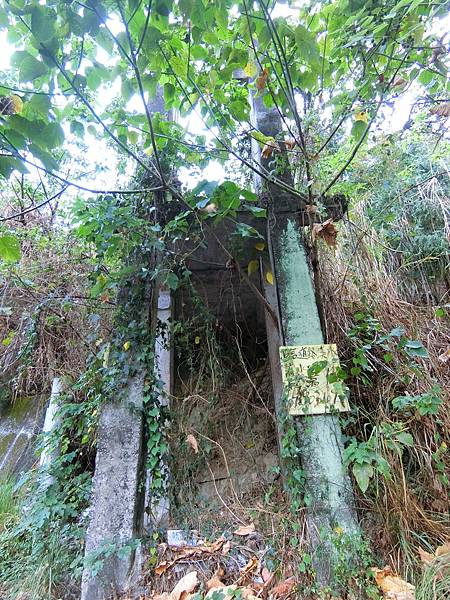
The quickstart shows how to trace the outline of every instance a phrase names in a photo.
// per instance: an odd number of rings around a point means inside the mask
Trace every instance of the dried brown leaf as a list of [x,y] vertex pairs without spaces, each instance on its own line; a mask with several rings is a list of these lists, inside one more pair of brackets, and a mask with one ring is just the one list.
[[215,588],[213,589],[223,588],[227,586],[221,581],[217,575],[213,575],[206,583],[206,590],[209,591],[209,590]]
[[296,583],[295,577],[291,577],[281,582],[271,589],[270,593],[270,597],[276,600],[282,600],[290,595],[294,590]]
[[234,531],[234,535],[241,536],[245,536],[250,535],[250,534],[255,532],[255,527],[254,523],[250,523],[249,525],[240,527],[236,530]]
[[269,71],[268,68],[264,68],[261,74],[256,80],[256,88],[259,90],[257,91],[261,91],[265,88],[267,80],[269,75]]
[[198,578],[197,571],[192,571],[184,576],[176,585],[172,591],[170,595],[170,600],[183,600],[181,597],[193,592],[198,585]]
[[221,551],[222,555],[227,555],[231,548],[231,542],[229,541],[227,541],[223,546]]
[[450,558],[450,543],[447,543],[438,547],[437,546],[435,553],[436,557],[441,557],[445,556]]
[[195,454],[198,454],[199,451],[198,444],[197,440],[194,435],[190,434],[186,437],[186,442],[190,445]]
[[160,562],[155,569],[155,575],[162,575],[179,561],[191,557],[199,558],[204,554],[213,554],[219,551],[223,548],[225,542],[224,538],[219,538],[211,544],[192,547],[193,546],[185,546],[172,548],[175,555],[173,560]]
[[258,560],[256,556],[250,558],[247,563],[241,570],[241,575],[245,575],[253,571],[258,565]]
[[393,81],[392,86],[394,88],[400,88],[404,86],[404,85],[408,83],[408,81],[402,77],[398,76],[396,76]]
[[421,548],[420,547],[418,551],[422,562],[426,565],[428,565],[432,563],[436,556],[432,554],[425,551]]
[[333,221],[333,219],[328,219],[322,223],[317,223],[312,226],[312,241],[314,242],[318,237],[324,240],[327,245],[331,247],[335,247],[337,238],[337,230]]
[[450,360],[450,347],[438,356],[438,360],[445,364],[446,363]]
[[388,566],[383,569],[371,568],[375,575],[375,579],[378,586],[382,591],[385,597],[391,600],[415,600],[415,587],[404,580],[397,575],[396,576]]
[[268,140],[265,144],[262,151],[262,157],[266,159],[270,158],[271,155],[274,150],[281,152],[281,150],[279,144],[274,140]]

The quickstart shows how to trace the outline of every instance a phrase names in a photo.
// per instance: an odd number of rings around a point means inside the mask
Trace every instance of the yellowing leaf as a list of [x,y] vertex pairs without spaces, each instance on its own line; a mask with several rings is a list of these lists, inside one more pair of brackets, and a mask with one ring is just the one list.
[[368,113],[367,111],[360,109],[362,110],[358,110],[355,112],[354,119],[356,121],[363,121],[364,123],[368,123]]
[[200,336],[195,336],[194,343],[197,345],[199,345],[201,340]]
[[263,251],[265,248],[265,243],[263,242],[259,242],[255,244],[255,249],[259,251]]
[[248,62],[244,69],[244,73],[250,78],[254,78],[256,75],[258,71],[257,65],[253,61],[249,61],[251,62]]
[[128,349],[129,349],[131,345],[130,341],[126,341],[123,345],[123,349],[126,351],[128,351]]
[[16,95],[6,96],[0,97],[0,114],[5,115],[11,115],[22,112],[23,107],[23,102],[20,97]]
[[149,147],[145,149],[144,148],[144,153],[148,156],[152,155],[153,151],[153,147],[149,146],[151,147]]
[[259,267],[259,263],[258,260],[252,260],[248,263],[247,270],[249,276],[250,276],[255,272],[257,271]]
[[197,440],[194,435],[190,434],[189,434],[186,439],[186,442],[190,445],[193,450],[195,454],[198,454],[199,449],[198,448],[198,444]]
[[274,283],[274,279],[273,275],[271,271],[267,271],[265,275],[265,278],[267,282],[271,285],[275,284]]
[[11,96],[11,100],[14,110],[15,113],[19,113],[22,112],[23,108],[23,102],[19,96],[15,95]]

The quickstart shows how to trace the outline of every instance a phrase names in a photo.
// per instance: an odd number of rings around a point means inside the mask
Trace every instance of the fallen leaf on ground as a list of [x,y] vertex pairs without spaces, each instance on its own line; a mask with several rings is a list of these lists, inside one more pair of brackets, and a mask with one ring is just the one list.
[[429,565],[435,559],[435,555],[427,552],[425,551],[421,548],[418,550],[421,560],[425,565]]
[[206,590],[209,591],[209,590],[215,588],[213,589],[223,588],[227,586],[215,575],[213,575],[206,583]]
[[436,580],[441,580],[450,573],[450,542],[437,547],[434,554],[425,551],[421,548],[419,548],[419,554],[421,559],[425,566],[435,569],[434,576]]
[[222,555],[227,555],[230,550],[231,546],[231,542],[229,541],[227,541],[223,546],[221,551]]
[[198,454],[199,449],[198,448],[198,444],[197,440],[194,435],[190,434],[189,434],[186,439],[186,442],[190,445],[193,450],[195,454]]
[[391,600],[415,600],[415,587],[404,580],[394,573],[389,567],[385,567],[384,569],[372,568],[372,571],[375,575],[375,579],[378,586],[382,591],[385,597]]
[[446,350],[438,356],[438,360],[444,363],[448,362],[450,359],[450,348],[449,348]]
[[274,575],[274,574],[269,571],[266,567],[263,567],[261,571],[261,576],[263,580],[264,584],[265,584],[269,583],[272,579]]
[[155,569],[155,574],[160,576],[173,566],[180,560],[190,557],[194,557],[198,558],[205,554],[213,554],[222,549],[225,543],[224,538],[218,538],[216,541],[208,545],[194,546],[185,546],[172,548],[175,557],[170,561],[166,560],[159,563]]
[[175,587],[172,591],[170,595],[170,600],[182,600],[183,596],[192,593],[198,585],[198,580],[197,571],[192,571],[186,575],[177,583]]
[[440,557],[448,555],[450,555],[450,543],[447,543],[438,547],[437,546],[435,553],[436,557]]
[[234,535],[241,536],[245,536],[250,535],[250,534],[255,532],[255,527],[254,523],[250,523],[249,525],[240,527],[236,530],[234,531]]
[[255,556],[251,558],[250,558],[245,566],[240,571],[242,575],[245,575],[251,572],[256,568],[258,564],[258,560],[256,556]]
[[337,230],[332,219],[328,219],[322,223],[317,223],[313,225],[312,230],[312,240],[313,242],[319,237],[323,239],[328,246],[332,247],[336,247]]
[[291,577],[283,581],[278,584],[270,590],[269,596],[275,600],[281,600],[285,598],[291,594],[294,590],[295,584],[296,586],[296,581],[294,577]]

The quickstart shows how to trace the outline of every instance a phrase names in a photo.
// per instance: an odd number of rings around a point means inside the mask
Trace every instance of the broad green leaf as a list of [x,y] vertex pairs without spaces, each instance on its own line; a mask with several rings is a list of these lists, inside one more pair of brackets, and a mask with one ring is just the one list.
[[30,150],[35,157],[40,160],[45,168],[50,171],[58,171],[58,164],[52,156],[48,152],[44,150],[36,144],[30,144]]
[[56,15],[52,14],[54,12],[46,10],[44,7],[40,6],[33,9],[31,17],[31,29],[34,36],[38,42],[44,43],[48,41],[53,37],[55,30],[54,28]]
[[368,126],[364,121],[358,120],[354,122],[351,130],[351,134],[354,139],[358,142],[365,134],[367,130]]
[[47,116],[49,111],[51,108],[51,104],[48,96],[44,94],[34,94],[29,101],[27,101],[24,108],[24,113],[26,117],[29,113],[36,114],[42,116]]
[[304,26],[298,25],[294,33],[295,39],[299,54],[304,61],[313,68],[320,66],[320,55],[318,46],[314,35],[307,30]]
[[19,70],[19,81],[24,82],[34,81],[36,79],[44,75],[48,72],[47,66],[42,62],[29,55],[21,62]]
[[414,440],[412,435],[408,432],[398,432],[395,437],[398,441],[399,442],[403,445],[411,447],[415,446],[414,445]]
[[358,485],[362,492],[364,493],[367,491],[370,481],[373,476],[374,472],[373,467],[369,463],[357,464],[359,463],[354,463],[352,470]]
[[12,174],[15,169],[22,173],[27,173],[28,171],[26,167],[23,162],[19,159],[15,157],[5,156],[0,156],[0,175],[7,179]]
[[14,235],[8,234],[0,234],[0,259],[1,259],[7,262],[15,262],[20,260],[21,255],[20,244],[18,240]]

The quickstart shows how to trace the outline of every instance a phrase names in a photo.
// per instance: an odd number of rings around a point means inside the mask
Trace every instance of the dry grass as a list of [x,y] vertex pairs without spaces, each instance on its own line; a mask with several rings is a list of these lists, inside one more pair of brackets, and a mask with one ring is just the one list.
[[[48,392],[53,378],[58,375],[75,379],[85,370],[87,353],[94,348],[96,333],[100,336],[108,324],[112,306],[94,301],[89,297],[89,287],[90,257],[79,250],[77,242],[65,231],[46,233],[34,231],[21,236],[22,256],[19,266],[4,267],[0,275],[0,305],[2,309],[0,316],[0,354],[1,386],[8,391],[9,399],[13,401],[18,397],[39,395]],[[101,314],[101,330],[97,328],[97,324],[89,318],[89,313],[95,311]]]
[[[417,547],[433,547],[450,539],[448,489],[441,476],[450,477],[450,458],[444,444],[450,447],[450,369],[438,357],[450,347],[450,318],[436,316],[436,308],[449,302],[449,292],[444,281],[428,283],[424,277],[417,281],[410,281],[398,265],[398,257],[379,239],[364,217],[364,207],[360,206],[357,214],[353,216],[354,225],[348,223],[341,225],[338,248],[334,253],[328,250],[321,251],[321,282],[328,341],[337,343],[343,363],[349,363],[355,351],[355,342],[346,334],[355,324],[354,314],[360,311],[368,313],[377,320],[384,334],[396,327],[402,327],[409,339],[420,340],[427,349],[429,358],[417,360],[415,370],[402,352],[393,352],[393,360],[387,364],[383,359],[383,352],[375,345],[366,353],[373,371],[367,386],[356,377],[349,379],[352,402],[358,420],[347,432],[363,441],[371,435],[379,435],[378,449],[391,466],[392,479],[379,477],[369,494],[360,495],[359,501],[363,522],[375,541],[374,548],[398,570],[417,560]],[[417,413],[406,417],[394,411],[390,401],[398,395],[416,395],[429,391],[435,383],[441,385],[443,402],[438,416],[421,416]],[[384,424],[400,422],[413,435],[414,445],[401,455],[388,448],[380,432]],[[429,199],[431,192],[419,188],[418,193]],[[437,452],[441,460],[440,472],[436,463]],[[436,306],[430,301],[438,296]]]

